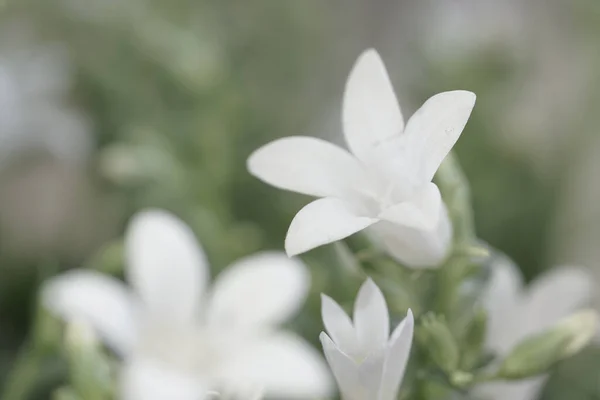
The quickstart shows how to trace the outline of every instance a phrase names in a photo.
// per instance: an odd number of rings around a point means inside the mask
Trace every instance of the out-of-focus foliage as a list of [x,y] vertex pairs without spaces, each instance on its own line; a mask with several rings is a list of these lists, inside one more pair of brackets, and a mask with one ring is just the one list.
[[[600,185],[585,160],[599,158],[600,56],[600,7],[592,0],[536,2],[523,6],[511,0],[498,3],[520,16],[526,29],[516,29],[520,37],[493,33],[491,40],[453,50],[453,44],[435,37],[436,18],[450,18],[434,0],[418,6],[408,2],[230,1],[150,0],[26,0],[3,5],[0,23],[28,25],[36,42],[61,45],[71,66],[73,84],[64,101],[89,117],[96,147],[85,163],[65,164],[49,151],[27,153],[0,171],[0,272],[0,372],[4,377],[27,334],[38,282],[62,269],[108,260],[120,269],[119,234],[131,213],[147,205],[168,208],[191,224],[217,269],[256,249],[281,248],[288,223],[305,198],[272,190],[247,174],[244,162],[250,151],[274,137],[298,134],[340,137],[339,100],[351,61],[365,45],[379,47],[399,90],[400,101],[411,111],[431,94],[457,88],[475,91],[479,102],[455,152],[471,184],[477,233],[481,238],[514,258],[529,280],[557,261],[585,262],[598,269],[597,235],[600,224],[598,205]],[[363,278],[344,261],[342,245],[314,251],[305,257],[313,271],[313,296],[293,326],[315,341],[320,330],[318,292],[325,291],[337,299],[350,302]],[[546,392],[547,399],[590,399],[598,395],[599,354],[588,353],[560,365]],[[64,382],[64,364],[52,358],[44,364],[38,398],[47,398],[46,389]],[[474,1],[456,2],[464,22],[470,19]],[[496,19],[492,5],[476,18]],[[483,23],[468,35],[485,37]],[[25,215],[34,222],[24,225]]]

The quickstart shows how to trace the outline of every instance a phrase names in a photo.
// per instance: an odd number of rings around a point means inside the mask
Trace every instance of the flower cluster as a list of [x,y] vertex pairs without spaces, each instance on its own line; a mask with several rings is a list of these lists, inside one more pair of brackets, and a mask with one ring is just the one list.
[[432,97],[411,117],[405,126],[402,114],[385,68],[378,54],[373,50],[367,50],[358,60],[347,82],[343,105],[343,124],[346,141],[352,153],[319,139],[306,137],[292,137],[277,140],[257,150],[248,160],[249,171],[266,182],[281,188],[323,198],[309,204],[298,213],[290,225],[285,244],[288,255],[295,255],[325,244],[340,240],[369,227],[381,238],[388,251],[400,261],[412,267],[434,267],[439,265],[447,255],[452,235],[452,228],[439,189],[432,181],[436,171],[457,140],[466,124],[475,102],[475,94],[465,91],[444,92]]
[[[594,335],[598,318],[594,312],[576,310],[588,301],[592,291],[586,271],[572,267],[554,270],[525,289],[516,267],[507,259],[473,239],[454,236],[456,222],[466,218],[448,199],[446,176],[458,180],[453,164],[442,164],[463,131],[475,103],[475,95],[467,91],[444,92],[431,97],[405,123],[383,61],[374,49],[362,53],[349,76],[343,99],[343,131],[349,151],[315,137],[289,137],[273,141],[255,151],[247,161],[251,174],[274,186],[320,198],[303,207],[292,220],[285,241],[286,253],[264,252],[242,258],[220,272],[209,289],[210,273],[208,258],[191,228],[170,212],[151,208],[137,214],[130,222],[124,238],[125,282],[92,269],[69,271],[46,282],[41,296],[43,306],[72,326],[68,345],[74,370],[71,384],[82,399],[104,384],[79,371],[107,364],[105,351],[94,343],[97,336],[119,360],[116,386],[107,391],[122,400],[194,400],[215,398],[244,400],[266,398],[316,399],[333,395],[334,380],[343,400],[395,400],[401,392],[404,398],[449,398],[455,392],[494,399],[534,399],[552,365],[580,350]],[[324,294],[320,297],[323,331],[320,336],[325,361],[306,340],[286,329],[285,323],[300,311],[312,288],[310,269],[295,256],[363,231],[367,232],[366,250],[348,246],[361,283],[350,319],[341,303]]]

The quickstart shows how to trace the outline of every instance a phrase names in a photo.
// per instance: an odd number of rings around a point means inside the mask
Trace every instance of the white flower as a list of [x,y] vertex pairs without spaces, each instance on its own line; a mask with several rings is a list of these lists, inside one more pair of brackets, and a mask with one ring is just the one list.
[[51,280],[44,289],[43,300],[47,307],[67,319],[74,318],[82,319],[91,324],[110,347],[123,357],[122,395],[125,400],[162,400],[169,398],[197,400],[211,390],[241,394],[247,390],[250,396],[264,389],[266,395],[294,398],[322,397],[330,392],[330,378],[325,364],[316,351],[299,337],[276,329],[278,325],[292,315],[302,304],[309,288],[309,275],[304,265],[297,260],[291,260],[282,253],[263,253],[241,259],[220,273],[209,292],[205,288],[209,279],[209,269],[203,252],[190,229],[181,221],[166,212],[151,210],[137,214],[126,233],[127,266],[126,277],[132,286],[132,290],[116,279],[91,271],[82,270],[70,272]]
[[327,334],[323,331],[320,337],[326,357],[335,377],[344,400],[392,400],[396,399],[408,359],[412,343],[414,323],[412,314],[409,309],[407,316],[397,327],[390,336],[390,325],[387,305],[382,293],[372,280],[368,279],[362,286],[355,301],[353,323],[338,304],[326,295],[322,295],[322,315]]
[[64,99],[69,89],[71,73],[65,48],[59,44],[36,44],[31,26],[23,21],[14,21],[1,30],[0,43],[0,167],[24,150],[44,150],[62,161],[77,162],[84,160],[91,150],[92,138],[88,122],[81,114],[67,106]]
[[[508,258],[502,256],[492,266],[492,276],[485,294],[485,306],[488,312],[486,347],[499,355],[505,355],[518,343],[528,336],[545,330],[590,301],[593,292],[592,279],[586,271],[580,268],[570,267],[557,268],[546,273],[532,282],[528,288],[524,287],[520,271]],[[513,383],[495,383],[480,385],[473,391],[483,399],[500,400],[531,400],[536,399],[546,380],[544,376]]]
[[248,159],[248,169],[255,176],[273,186],[321,198],[305,206],[294,218],[287,234],[285,246],[288,255],[296,255],[322,245],[342,239],[371,226],[392,254],[407,265],[415,267],[436,266],[445,258],[452,233],[449,219],[437,186],[431,182],[435,172],[460,135],[474,106],[475,94],[465,91],[456,91],[441,93],[432,97],[410,118],[405,127],[402,115],[390,81],[381,59],[375,50],[368,50],[360,56],[348,79],[343,102],[343,125],[346,142],[352,154],[328,142],[312,137],[289,137],[276,140],[255,151]]

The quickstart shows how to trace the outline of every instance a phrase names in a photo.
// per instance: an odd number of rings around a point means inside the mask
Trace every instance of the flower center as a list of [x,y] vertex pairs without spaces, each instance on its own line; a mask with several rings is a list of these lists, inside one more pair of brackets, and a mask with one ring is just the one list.
[[223,336],[202,328],[186,326],[169,326],[154,324],[144,331],[136,350],[140,353],[172,368],[201,376],[210,381],[230,354],[223,342]]

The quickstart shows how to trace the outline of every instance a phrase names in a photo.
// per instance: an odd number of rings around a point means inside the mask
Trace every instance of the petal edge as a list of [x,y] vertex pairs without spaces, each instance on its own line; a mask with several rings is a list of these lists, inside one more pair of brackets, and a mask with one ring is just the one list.
[[378,219],[357,215],[344,201],[334,198],[323,198],[310,203],[300,210],[291,222],[285,241],[285,248],[288,256],[294,256],[315,248],[347,237],[362,230],[378,221]]

